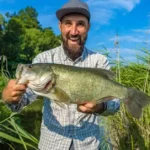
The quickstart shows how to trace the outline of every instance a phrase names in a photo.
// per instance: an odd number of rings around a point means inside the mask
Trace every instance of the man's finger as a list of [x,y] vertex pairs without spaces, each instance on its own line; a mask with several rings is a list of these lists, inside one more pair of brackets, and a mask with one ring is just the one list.
[[21,97],[22,96],[15,96],[17,97],[13,97],[11,103],[18,103],[18,102]]
[[84,106],[82,105],[78,105],[77,110],[78,108],[78,111],[85,113],[92,113],[92,109]]
[[12,92],[12,97],[21,96],[25,93],[25,90],[21,91],[16,91]]
[[83,104],[79,104],[82,106],[93,109],[96,105],[96,103],[92,102],[87,102]]
[[19,84],[21,85],[16,85],[14,88],[14,90],[22,91],[26,90],[27,86],[23,84]]

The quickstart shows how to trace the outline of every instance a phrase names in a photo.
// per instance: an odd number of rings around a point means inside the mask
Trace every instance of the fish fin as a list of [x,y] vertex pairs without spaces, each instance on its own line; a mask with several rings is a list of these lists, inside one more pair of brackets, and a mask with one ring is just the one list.
[[114,79],[115,77],[115,75],[112,71],[104,69],[101,69],[99,70],[103,76],[110,79]]
[[65,91],[64,91],[60,88],[59,87],[55,87],[52,92],[52,95],[54,96],[51,96],[55,98],[51,98],[54,100],[58,103],[62,103],[69,104],[71,99],[70,98]]
[[150,96],[147,95],[143,92],[133,88],[128,88],[128,95],[127,99],[124,100],[124,102],[128,111],[129,111],[129,114],[130,112],[132,116],[138,119],[139,119],[142,113],[142,108],[149,104],[150,104]]
[[109,101],[117,97],[112,96],[108,96],[107,97],[103,97],[100,99],[96,101],[99,103]]
[[111,79],[115,79],[115,75],[112,71],[100,68],[87,68],[90,69],[96,73],[97,73],[106,78]]
[[54,101],[56,104],[62,108],[65,108],[64,103],[61,102],[56,100],[56,98]]
[[52,89],[51,92],[52,93],[46,94],[39,93],[35,91],[34,91],[31,89],[34,93],[40,96],[43,96],[48,98],[53,101],[62,108],[64,108],[64,103],[67,104],[69,103],[63,101],[62,103],[62,99],[61,99],[56,95],[55,90],[56,89]]

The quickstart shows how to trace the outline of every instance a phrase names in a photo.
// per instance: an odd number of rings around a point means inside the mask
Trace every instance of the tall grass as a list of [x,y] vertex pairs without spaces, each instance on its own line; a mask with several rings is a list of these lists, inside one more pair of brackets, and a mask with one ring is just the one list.
[[[126,110],[123,104],[122,103],[120,111],[115,115],[109,117],[108,130],[109,131],[111,136],[111,140],[113,144],[114,150],[150,150],[150,106],[144,109],[143,114],[143,116],[138,120],[133,118]],[[147,69],[145,65],[141,64],[135,64],[133,63],[128,66],[120,68],[121,74],[121,78],[122,84],[130,87],[134,87],[142,91],[144,91],[144,86],[145,76],[146,75],[148,70]],[[148,86],[145,91],[148,95],[150,95],[149,88]],[[147,85],[149,85],[150,80],[149,76],[147,80]]]
[[18,113],[14,113],[10,111],[4,103],[3,103],[1,95],[3,89],[6,85],[9,79],[10,75],[8,71],[7,64],[7,58],[3,56],[1,56],[0,59],[1,63],[0,78],[0,144],[1,150],[11,150],[9,149],[15,150],[19,149],[17,150],[23,149],[27,150],[31,149],[32,150],[37,149],[38,139],[33,136],[28,132],[24,129],[20,123],[21,119],[21,115],[18,115]]
[[[150,106],[146,106],[148,107],[143,110],[143,115],[140,120],[135,119],[127,112],[125,106],[124,108],[124,104],[121,104],[121,107],[119,112],[113,116],[109,116],[108,118],[104,118],[105,122],[106,122],[105,127],[109,136],[106,135],[106,140],[105,138],[106,141],[110,135],[111,141],[111,143],[105,143],[105,145],[112,146],[114,150],[150,150]],[[121,59],[119,55],[119,50],[118,41],[117,44],[116,60],[110,62],[116,65],[112,69],[116,75],[116,81],[126,86],[130,87],[134,87],[144,92],[150,96],[150,52],[148,49],[144,48],[139,51],[144,53],[141,55],[137,55],[138,62],[143,62],[141,63],[131,63],[127,65],[122,65],[122,63]]]
[[[23,148],[26,150],[27,150],[29,146],[30,147],[33,149],[37,149],[38,140],[22,128],[17,122],[19,119],[19,118],[15,116],[18,114],[14,113],[10,113],[12,114],[7,118],[1,121],[0,124],[0,138],[2,138],[2,143],[9,145],[13,142],[23,145]],[[12,149],[16,149],[16,147],[12,145],[11,146]]]
[[[5,148],[1,150],[6,150],[6,144],[8,149],[9,148],[17,150],[23,149],[28,150],[30,147],[31,149],[32,150],[37,149],[38,139],[33,136],[26,131],[22,126],[20,123],[21,119],[21,115],[18,115],[18,113],[12,113],[2,101],[1,99],[0,102],[0,148],[5,147]],[[16,144],[23,145],[21,146],[17,146]]]

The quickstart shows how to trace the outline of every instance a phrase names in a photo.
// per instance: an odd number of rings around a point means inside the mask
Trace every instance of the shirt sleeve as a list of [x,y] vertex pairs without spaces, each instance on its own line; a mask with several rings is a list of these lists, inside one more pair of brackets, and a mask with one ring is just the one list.
[[[102,114],[99,115],[105,116],[112,115],[116,113],[120,108],[120,100],[117,98],[110,100],[106,102],[103,103],[105,103],[107,108],[106,109]],[[96,67],[99,68],[105,69],[109,70],[110,68],[109,62],[108,61],[106,57],[104,55],[102,58],[98,60],[97,65]]]
[[116,99],[111,100],[106,102],[103,102],[106,104],[107,108],[101,115],[103,116],[107,116],[115,114],[120,108],[120,100],[116,98]]

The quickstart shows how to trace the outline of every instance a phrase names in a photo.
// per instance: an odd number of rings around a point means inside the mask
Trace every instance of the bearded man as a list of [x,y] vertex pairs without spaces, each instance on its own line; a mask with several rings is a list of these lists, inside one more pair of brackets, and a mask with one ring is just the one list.
[[[94,104],[90,102],[85,103],[79,105],[71,104],[65,108],[62,108],[55,103],[47,98],[45,98],[43,108],[43,114],[41,126],[41,133],[38,148],[41,150],[102,150],[106,149],[102,146],[103,132],[102,134],[103,127],[99,127],[99,121],[101,121],[101,115],[109,115],[113,114],[118,111],[120,105],[119,100],[115,99],[105,102],[98,104]],[[82,2],[78,0],[71,0],[64,5],[61,9],[57,10],[56,15],[59,20],[59,27],[61,34],[62,39],[62,43],[60,46],[50,50],[45,51],[39,54],[34,58],[33,63],[53,63],[69,65],[81,67],[100,68],[109,69],[110,67],[106,57],[98,53],[91,51],[85,47],[85,45],[87,38],[88,32],[90,28],[90,21],[91,17],[89,9],[86,3]],[[24,84],[18,85],[16,84],[16,80],[10,80],[7,85],[3,91],[3,98],[5,103],[9,103],[10,108],[15,111],[19,111],[25,106],[35,101],[37,96]]]

